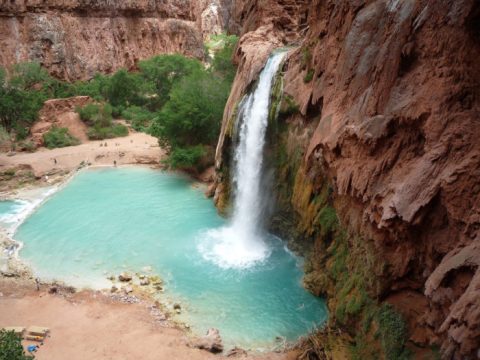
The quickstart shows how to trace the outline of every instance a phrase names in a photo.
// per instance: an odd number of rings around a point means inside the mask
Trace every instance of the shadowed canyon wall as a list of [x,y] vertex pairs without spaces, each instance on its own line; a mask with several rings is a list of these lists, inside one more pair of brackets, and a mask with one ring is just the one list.
[[342,1],[260,0],[256,2],[237,1],[232,12],[242,34],[235,56],[239,68],[226,109],[216,158],[217,180],[215,202],[224,211],[229,205],[229,173],[236,107],[241,97],[252,85],[271,51],[276,47],[294,45],[275,86],[272,101],[280,116],[270,118],[268,159],[277,172],[274,185],[278,210],[271,227],[291,241],[292,246],[307,255],[305,285],[314,293],[327,296],[331,313],[330,324],[349,333],[349,341],[362,355],[361,342],[374,343],[377,338],[370,326],[373,308],[390,304],[406,319],[406,341],[388,345],[389,334],[382,335],[382,326],[393,318],[378,310],[379,351],[387,358],[394,358],[388,347],[400,357],[402,348],[412,348],[416,353],[439,346],[443,358],[475,358],[480,345],[480,84],[480,4],[473,0],[447,1],[406,0]]
[[212,33],[219,33],[235,24],[229,24],[230,14],[230,0],[205,0],[201,1],[185,0],[49,0],[0,0],[0,65],[5,66],[24,61],[37,61],[47,68],[52,75],[66,80],[85,79],[91,78],[96,72],[109,73],[122,67],[133,69],[138,61],[157,54],[178,52],[192,57],[203,58],[203,37]]

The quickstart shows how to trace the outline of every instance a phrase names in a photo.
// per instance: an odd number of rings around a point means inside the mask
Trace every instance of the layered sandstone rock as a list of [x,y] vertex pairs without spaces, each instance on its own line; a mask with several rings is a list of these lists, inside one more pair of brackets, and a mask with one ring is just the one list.
[[[420,0],[398,1],[311,1],[307,7],[299,1],[289,1],[286,19],[279,22],[275,9],[286,4],[287,0],[280,2],[259,1],[255,6],[248,2],[236,9],[242,20],[243,33],[236,56],[240,68],[226,111],[217,156],[218,184],[216,199],[221,202],[228,164],[229,128],[239,100],[254,80],[272,47],[301,41],[301,46],[291,51],[285,67],[284,84],[285,93],[298,112],[281,119],[288,127],[287,155],[300,152],[296,165],[289,168],[293,180],[288,193],[278,194],[287,199],[294,212],[302,236],[313,241],[313,286],[325,294],[327,280],[320,272],[331,265],[333,255],[325,250],[332,239],[315,230],[321,209],[315,202],[319,197],[332,203],[342,224],[352,236],[347,244],[349,252],[371,263],[372,282],[368,292],[377,300],[391,302],[408,318],[412,332],[411,341],[424,346],[439,344],[445,357],[458,359],[475,355],[480,345],[478,272],[480,267],[476,259],[480,229],[480,111],[480,68],[476,62],[480,55],[480,6],[473,0],[435,2]],[[355,261],[346,265],[352,273],[362,272]],[[308,16],[305,37],[301,31],[306,12]],[[290,31],[297,28],[297,40]],[[335,303],[331,302],[331,310],[335,311]]]
[[230,15],[230,0],[205,0],[201,1],[185,0],[131,0],[127,1],[109,0],[94,1],[90,0],[1,0],[0,5],[0,65],[5,66],[24,61],[37,61],[47,68],[53,76],[67,80],[88,79],[98,72],[109,73],[122,67],[130,69],[134,69],[138,61],[157,54],[178,52],[192,57],[203,58],[203,35],[220,32],[228,26]]

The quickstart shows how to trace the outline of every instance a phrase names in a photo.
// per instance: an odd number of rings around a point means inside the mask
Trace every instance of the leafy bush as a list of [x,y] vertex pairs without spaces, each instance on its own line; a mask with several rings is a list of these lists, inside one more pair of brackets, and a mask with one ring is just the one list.
[[26,140],[26,141],[21,142],[19,145],[22,149],[28,152],[34,152],[36,149],[36,144],[31,141]]
[[77,108],[76,110],[79,114],[81,119],[90,127],[86,135],[92,140],[100,140],[118,137],[127,136],[128,134],[128,128],[121,124],[112,124],[112,107],[109,103],[101,105],[99,104],[89,104],[81,108]]
[[128,135],[128,128],[121,124],[114,124],[106,127],[102,127],[98,125],[92,127],[88,130],[87,135],[91,140],[100,140],[126,136]]
[[77,145],[80,143],[79,140],[74,137],[69,133],[67,128],[52,127],[47,133],[43,134],[43,139],[46,147],[50,149],[64,147]]
[[92,126],[97,125],[101,127],[107,127],[111,125],[112,119],[112,107],[108,104],[101,105],[99,104],[88,104],[81,108],[76,108],[76,111],[79,115],[82,121],[84,121],[87,125]]
[[179,54],[167,55],[156,56],[148,60],[139,61],[139,67],[143,78],[149,85],[150,91],[154,94],[149,97],[149,107],[151,111],[160,109],[167,101],[172,87],[183,78],[191,74],[203,70],[203,65],[197,60],[188,58]]
[[108,98],[107,97],[110,84],[110,77],[98,74],[94,76],[94,78],[86,82],[78,81],[73,85],[73,91],[74,95],[89,96],[98,101],[102,101]]
[[142,104],[142,100],[141,91],[142,81],[138,74],[130,73],[124,69],[120,69],[109,79],[109,83],[107,89],[107,98],[110,104],[114,106],[127,106],[131,104]]
[[314,71],[313,69],[309,69],[303,79],[304,81],[304,83],[308,83],[312,81],[314,75]]
[[12,87],[8,84],[0,88],[0,125],[9,131],[15,128],[23,126],[29,126],[37,119],[38,113],[47,97],[43,92],[32,90],[25,90]]
[[34,357],[25,355],[23,347],[21,343],[21,339],[12,331],[8,332],[4,330],[0,330],[0,360],[27,360],[32,359]]
[[213,144],[217,139],[218,135],[224,108],[229,92],[229,85],[218,78],[214,77],[207,73],[199,71],[186,77],[179,83],[175,85],[170,94],[170,99],[162,109],[151,127],[151,133],[159,138],[161,143],[169,145],[173,147],[179,146],[184,147],[202,144]]
[[136,106],[131,106],[122,111],[123,118],[127,120],[131,123],[133,128],[138,131],[143,131],[148,129],[153,118],[155,118],[155,114],[146,109],[142,107]]
[[380,336],[380,340],[385,353],[386,359],[393,360],[397,360],[410,359],[410,352],[404,347],[408,336],[408,329],[401,315],[395,311],[393,307],[389,304],[383,304],[377,316],[377,320],[379,327],[378,331]]
[[217,45],[214,51],[214,56],[213,60],[212,65],[213,70],[218,73],[228,82],[233,82],[234,76],[235,78],[236,68],[232,61],[233,53],[235,49],[236,45],[238,41],[238,36],[222,34],[215,37],[211,37],[221,42],[221,46]]
[[203,156],[204,157],[206,153],[205,149],[200,145],[197,146],[184,148],[180,147],[175,148],[170,154],[167,163],[172,169],[177,169],[202,168],[200,163]]

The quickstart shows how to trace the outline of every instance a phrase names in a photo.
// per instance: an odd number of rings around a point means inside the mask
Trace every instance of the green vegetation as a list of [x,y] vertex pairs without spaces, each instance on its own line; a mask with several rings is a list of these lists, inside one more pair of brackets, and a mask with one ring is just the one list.
[[[157,56],[138,62],[139,72],[132,72],[122,69],[110,76],[97,74],[91,80],[68,83],[53,78],[37,63],[24,63],[13,66],[8,72],[0,68],[0,125],[6,142],[12,137],[17,141],[22,141],[28,137],[31,126],[36,119],[45,100],[52,98],[63,98],[82,95],[91,97],[97,102],[77,110],[82,120],[89,126],[88,135],[90,139],[103,139],[128,135],[128,129],[123,125],[113,123],[112,118],[125,118],[135,130],[148,132],[159,138],[160,143],[170,151],[172,158],[168,163],[175,168],[196,168],[193,163],[204,164],[213,161],[213,147],[218,136],[224,108],[236,70],[231,60],[238,37],[222,34],[213,36],[206,45],[209,55],[206,65],[200,61],[177,54]],[[61,129],[52,129],[51,133],[45,134],[50,147],[67,146],[75,140]],[[29,142],[25,142],[21,149],[33,149]]]
[[69,133],[67,128],[52,127],[48,132],[43,135],[43,139],[45,144],[47,148],[51,149],[55,148],[71,146],[79,144],[79,140],[74,137]]
[[311,51],[309,47],[305,47],[302,49],[302,53],[301,62],[303,68],[304,68],[308,67],[311,63],[312,59],[312,56]]
[[166,163],[173,168],[199,168],[199,163],[206,153],[205,148],[201,145],[191,147],[184,147],[186,148],[178,147],[173,149]]
[[137,131],[146,131],[150,127],[151,121],[156,115],[152,112],[145,108],[134,105],[121,111],[121,116],[132,124],[132,127]]
[[48,78],[48,74],[38,64],[30,63],[24,63],[13,66],[9,77],[6,76],[6,71],[0,67],[0,124],[6,131],[14,133],[17,140],[23,140],[28,132],[27,130],[36,119],[38,112],[43,105],[43,102],[49,97],[44,88],[36,89],[37,82]]
[[0,360],[29,360],[35,358],[32,356],[26,356],[21,343],[21,339],[12,331],[8,332],[4,330],[0,330]]
[[308,83],[312,81],[314,75],[314,71],[313,69],[309,69],[303,79],[305,83]]
[[409,359],[411,354],[405,347],[406,340],[408,337],[408,329],[401,315],[395,311],[393,307],[389,304],[383,304],[378,312],[376,320],[377,320],[379,327],[378,331],[382,347],[385,351],[386,359]]
[[[224,45],[213,50],[214,56],[211,66],[207,68],[196,60],[184,58],[180,60],[169,56],[162,56],[151,59],[158,65],[154,67],[149,63],[141,63],[140,68],[148,77],[151,81],[156,79],[161,81],[154,81],[156,93],[155,101],[164,106],[157,112],[157,116],[153,121],[149,130],[151,134],[159,138],[160,143],[169,149],[171,158],[167,163],[174,168],[194,169],[199,171],[206,166],[213,163],[213,151],[219,132],[224,109],[230,90],[234,75],[235,69],[230,60],[236,43],[236,37],[223,36],[222,41]],[[149,107],[153,109],[154,102],[150,101]]]
[[126,136],[128,135],[128,129],[125,125],[119,124],[114,124],[112,120],[112,107],[108,104],[89,104],[81,108],[76,109],[80,116],[81,120],[90,126],[87,134],[90,140],[100,140]]

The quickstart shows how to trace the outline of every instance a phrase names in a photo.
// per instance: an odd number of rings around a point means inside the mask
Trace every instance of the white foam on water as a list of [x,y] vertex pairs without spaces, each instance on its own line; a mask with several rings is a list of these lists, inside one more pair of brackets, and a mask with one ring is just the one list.
[[6,232],[8,236],[12,237],[17,229],[29,215],[35,211],[43,202],[58,189],[54,186],[53,188],[49,188],[41,192],[33,198],[28,200],[24,199],[17,199],[13,200],[15,204],[10,212],[0,215],[0,225],[5,228]]
[[223,268],[246,268],[265,259],[270,255],[271,251],[263,238],[262,219],[268,194],[261,187],[263,164],[263,155],[268,119],[271,91],[273,80],[284,57],[286,52],[279,52],[270,57],[260,75],[258,84],[254,92],[250,94],[241,102],[237,122],[240,126],[238,143],[234,155],[235,166],[233,182],[235,193],[233,217],[231,222],[228,226],[208,231],[202,235],[198,248],[204,258]]

